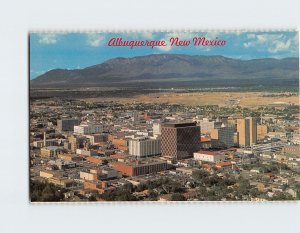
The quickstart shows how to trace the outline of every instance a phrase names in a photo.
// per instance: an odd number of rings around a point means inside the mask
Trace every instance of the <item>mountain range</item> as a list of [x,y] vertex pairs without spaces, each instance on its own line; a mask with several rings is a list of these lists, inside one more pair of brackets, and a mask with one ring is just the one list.
[[47,72],[30,81],[30,86],[35,88],[66,87],[88,87],[93,86],[102,87],[129,87],[146,88],[195,87],[240,86],[290,86],[299,85],[299,58],[291,58],[277,59],[271,58],[244,60],[229,58],[221,56],[196,56],[173,54],[156,54],[129,58],[116,58],[108,60],[100,64],[95,65],[82,69],[75,69],[71,70],[65,69],[54,69]]

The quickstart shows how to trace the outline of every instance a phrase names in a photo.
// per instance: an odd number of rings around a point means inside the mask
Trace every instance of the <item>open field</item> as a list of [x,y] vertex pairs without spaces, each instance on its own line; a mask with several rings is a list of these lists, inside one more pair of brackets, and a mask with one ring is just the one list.
[[[198,105],[213,105],[226,106],[228,107],[233,106],[250,107],[250,108],[275,104],[281,105],[282,104],[292,104],[299,105],[299,95],[291,95],[279,93],[275,93],[251,92],[205,92],[183,93],[178,93],[170,92],[168,93],[153,93],[146,95],[138,95],[131,97],[121,98],[123,97],[115,97],[105,98],[105,100],[114,100],[123,103],[141,102],[148,103],[166,103],[181,104],[193,106]],[[95,102],[103,100],[103,98],[89,98],[84,100],[86,101]]]

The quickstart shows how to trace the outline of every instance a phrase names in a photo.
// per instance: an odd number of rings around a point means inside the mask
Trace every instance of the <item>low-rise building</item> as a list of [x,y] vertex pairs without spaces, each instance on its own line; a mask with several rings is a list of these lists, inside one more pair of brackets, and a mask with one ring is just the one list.
[[66,177],[52,177],[48,179],[49,182],[54,184],[55,185],[60,186],[64,188],[69,188],[73,187],[75,183],[73,179],[70,179]]
[[93,172],[88,172],[80,171],[80,179],[91,181],[92,180],[97,180],[97,173]]
[[286,145],[283,149],[283,153],[287,154],[292,155],[300,156],[300,147],[299,145],[293,146],[290,145]]
[[102,124],[86,123],[87,124],[82,124],[75,126],[74,127],[74,133],[77,134],[81,135],[94,134],[102,133],[104,129],[104,128]]
[[216,163],[215,166],[218,170],[219,169],[227,170],[232,168],[232,163],[230,162],[218,162],[220,163]]
[[62,152],[63,151],[63,147],[55,146],[48,146],[50,147],[45,147],[40,149],[40,155],[43,157],[56,157],[57,155],[58,154]]
[[65,160],[59,159],[55,160],[50,160],[48,163],[48,165],[52,166],[56,166],[59,170],[69,169],[70,168],[74,168],[76,167],[76,163],[72,161]]
[[257,127],[257,137],[259,140],[263,140],[267,135],[268,134],[268,130],[267,125],[258,124]]
[[198,168],[186,167],[178,167],[177,169],[176,167],[176,172],[180,172],[180,173],[188,175],[192,175],[193,173],[194,172],[199,170]]
[[97,155],[97,151],[95,150],[89,150],[81,149],[77,149],[76,152],[76,154],[80,155],[89,156],[95,156]]
[[64,141],[63,140],[53,139],[46,139],[48,140],[44,140],[34,141],[33,144],[34,147],[39,148],[53,146],[58,146],[60,142]]
[[107,142],[108,140],[108,134],[102,133],[104,134],[97,134],[89,135],[85,135],[86,138],[90,140],[90,144],[93,145],[103,142]]
[[156,160],[153,159],[149,160],[141,160],[122,162],[117,162],[111,163],[112,168],[122,173],[123,175],[128,176],[136,176],[159,172],[167,169],[167,162],[163,160],[155,159]]
[[204,151],[195,152],[194,155],[194,159],[197,160],[208,162],[210,162],[215,163],[220,162],[225,160],[225,155],[219,152],[213,151],[208,151],[202,150]]
[[103,162],[103,158],[102,158],[98,156],[88,156],[87,158],[86,156],[86,161],[91,162],[89,163],[93,163],[97,165],[101,165]]
[[40,177],[47,178],[47,179],[51,178],[55,176],[57,177],[61,175],[61,173],[57,171],[51,171],[45,170],[41,170],[39,173]]
[[107,167],[103,168],[100,171],[100,177],[99,177],[101,180],[112,179],[119,177],[119,173],[115,170],[111,168]]

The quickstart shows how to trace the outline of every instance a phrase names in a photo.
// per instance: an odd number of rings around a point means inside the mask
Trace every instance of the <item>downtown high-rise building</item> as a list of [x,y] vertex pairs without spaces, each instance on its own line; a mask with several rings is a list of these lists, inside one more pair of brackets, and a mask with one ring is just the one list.
[[162,125],[161,134],[161,148],[162,156],[170,158],[179,159],[183,159],[187,158],[192,157],[194,152],[198,151],[200,148],[200,127],[196,125],[196,122],[192,122],[190,123],[166,123]]
[[197,120],[197,122],[200,127],[201,133],[204,134],[210,134],[212,130],[216,128],[220,128],[222,124],[222,122],[218,121],[212,121],[207,118],[203,118],[202,120]]
[[234,128],[232,127],[225,127],[223,124],[222,127],[216,129],[212,129],[211,132],[211,139],[219,140],[218,141],[219,143],[225,147],[230,147],[234,146]]
[[160,155],[161,153],[161,139],[150,138],[144,137],[146,138],[141,138],[133,139],[129,140],[129,154],[135,156],[140,157],[144,157],[156,155]]
[[161,135],[161,123],[159,122],[154,122],[153,125],[153,135],[156,136]]
[[237,128],[238,136],[239,146],[244,147],[248,147],[252,145],[257,143],[257,123],[256,118],[250,117],[246,117],[248,118],[241,119],[237,119]]
[[58,131],[62,132],[63,131],[72,131],[74,130],[74,126],[75,126],[79,125],[80,121],[77,119],[68,119],[64,118],[64,119],[57,120],[57,127]]

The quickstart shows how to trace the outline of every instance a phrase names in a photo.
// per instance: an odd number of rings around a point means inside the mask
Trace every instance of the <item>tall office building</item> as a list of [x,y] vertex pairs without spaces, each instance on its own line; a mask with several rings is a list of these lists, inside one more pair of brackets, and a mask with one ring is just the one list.
[[161,135],[161,123],[159,122],[154,122],[153,125],[153,135],[156,136]]
[[187,158],[192,157],[194,152],[198,151],[200,148],[200,127],[195,124],[197,123],[194,122],[190,123],[167,123],[162,125],[161,146],[162,156],[172,158],[179,159],[183,159]]
[[251,117],[246,117],[248,118],[241,119],[237,119],[237,128],[239,143],[240,146],[244,147],[248,147],[252,145],[257,143],[257,124],[256,119]]
[[72,131],[74,130],[74,126],[80,125],[78,124],[80,123],[78,119],[60,119],[62,120],[57,120],[57,128],[60,132],[65,131]]
[[161,141],[160,139],[144,138],[140,138],[138,139],[133,139],[129,140],[129,154],[134,156],[141,157],[145,157],[150,156],[157,155],[161,154]]
[[203,134],[207,134],[211,133],[211,130],[215,128],[220,128],[222,124],[222,122],[216,121],[211,121],[207,118],[203,118],[203,120],[199,120],[198,123],[200,127],[202,135]]
[[230,147],[234,146],[234,128],[232,127],[225,127],[223,124],[221,128],[213,129],[212,128],[211,135],[211,139],[215,139],[219,141],[220,145],[224,145],[226,147]]

